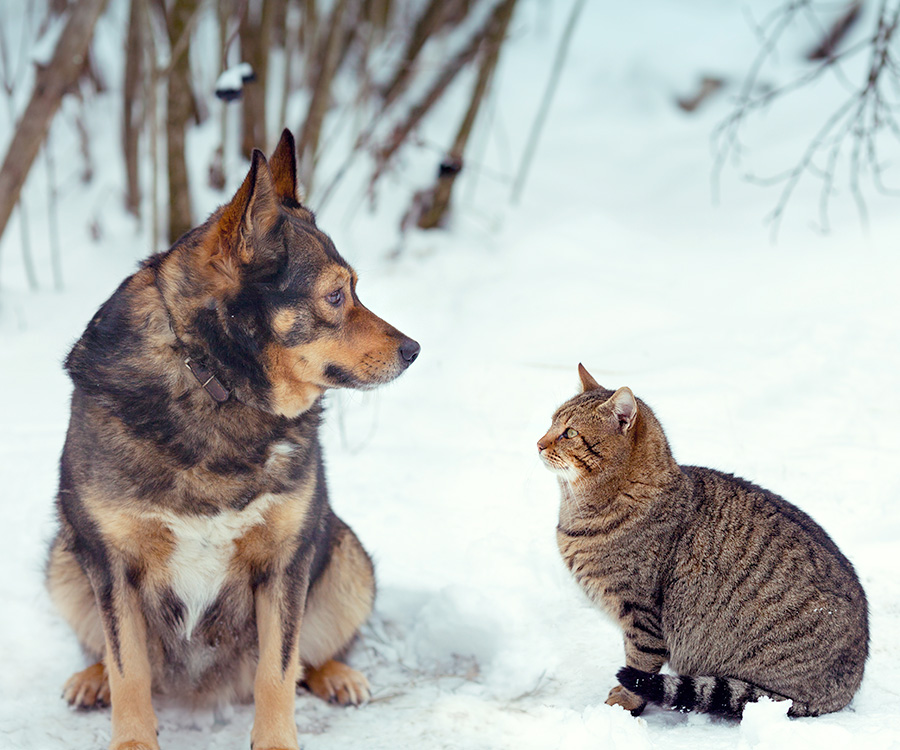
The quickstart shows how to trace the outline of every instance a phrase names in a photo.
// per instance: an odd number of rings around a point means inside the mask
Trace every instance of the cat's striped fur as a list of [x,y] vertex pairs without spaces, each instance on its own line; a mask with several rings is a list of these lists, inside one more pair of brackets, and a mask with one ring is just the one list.
[[[819,715],[845,707],[860,685],[868,649],[867,602],[852,566],[821,527],[785,499],[734,476],[703,468],[678,466],[654,413],[625,387],[613,392],[604,389],[579,365],[583,392],[559,407],[551,428],[537,444],[542,460],[558,475],[562,497],[557,538],[564,561],[588,596],[610,614],[624,630],[626,664],[607,700],[637,713],[649,702],[672,708],[739,717],[745,704],[763,695],[792,701],[791,716]],[[657,675],[666,661],[678,675]]]

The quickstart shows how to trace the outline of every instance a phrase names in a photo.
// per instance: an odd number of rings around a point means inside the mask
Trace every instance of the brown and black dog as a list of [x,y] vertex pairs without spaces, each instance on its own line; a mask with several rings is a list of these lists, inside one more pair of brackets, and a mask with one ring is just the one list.
[[69,428],[61,460],[58,500],[59,530],[50,551],[46,577],[49,593],[96,664],[70,678],[63,696],[79,708],[111,704],[113,749],[144,750],[159,748],[150,691],[191,697],[196,702],[254,698],[255,716],[251,737],[254,750],[298,747],[293,705],[296,683],[303,680],[319,697],[355,704],[369,697],[366,677],[337,661],[371,611],[375,590],[372,563],[354,533],[330,509],[317,430],[322,414],[321,397],[327,388],[371,388],[396,378],[418,357],[419,345],[364,308],[356,294],[356,275],[298,200],[293,137],[286,130],[270,161],[254,150],[250,172],[233,199],[166,252],[153,256],[102,305],[65,361],[74,385]]

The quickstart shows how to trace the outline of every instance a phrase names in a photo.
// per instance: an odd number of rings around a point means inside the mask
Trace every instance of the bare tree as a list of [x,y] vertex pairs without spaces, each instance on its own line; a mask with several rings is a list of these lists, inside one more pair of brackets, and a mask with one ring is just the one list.
[[574,0],[567,23],[556,51],[550,76],[547,83],[537,115],[533,123],[512,190],[511,199],[513,203],[518,203],[522,193],[530,166],[537,148],[538,141],[549,111],[551,103],[560,79],[573,34],[586,0]]
[[452,57],[448,59],[423,95],[412,103],[405,115],[395,126],[384,144],[377,148],[375,153],[376,169],[371,181],[372,186],[386,169],[399,149],[408,142],[411,134],[421,123],[426,116],[443,96],[451,84],[457,77],[477,56],[483,45],[493,20],[492,15],[485,26],[476,30],[458,52]]
[[416,224],[424,230],[440,226],[450,203],[453,186],[458,175],[462,168],[465,151],[472,129],[498,61],[502,44],[516,4],[516,0],[503,0],[497,6],[490,20],[485,40],[483,55],[470,102],[450,151],[441,164],[437,181],[428,196],[419,196],[420,211]]
[[83,69],[95,25],[105,6],[107,0],[78,0],[73,4],[51,60],[46,66],[39,66],[31,99],[18,123],[0,171],[0,236],[2,236],[12,211],[16,204],[22,187],[44,140],[64,94],[75,84]]
[[250,0],[246,5],[246,10],[240,28],[241,57],[252,66],[255,78],[254,82],[247,86],[243,94],[242,119],[243,126],[241,151],[247,159],[255,148],[267,149],[266,96],[268,85],[269,56],[275,17],[284,0]]
[[169,241],[173,242],[193,227],[193,223],[188,173],[185,155],[186,130],[195,111],[191,86],[191,74],[187,40],[190,36],[192,21],[198,9],[199,0],[175,0],[167,16],[167,30],[171,52],[167,91],[167,125],[166,129],[169,221],[168,232]]
[[122,137],[123,152],[126,170],[125,206],[129,213],[139,216],[141,197],[139,167],[139,138],[143,116],[142,108],[143,100],[142,71],[144,14],[140,6],[143,0],[131,0],[125,48],[125,67],[123,85],[123,114]]
[[[819,221],[823,232],[829,228],[829,207],[834,195],[839,168],[846,168],[848,185],[864,226],[868,221],[863,181],[867,180],[876,192],[900,196],[900,191],[889,187],[885,179],[889,164],[883,157],[886,143],[896,149],[900,139],[899,103],[896,94],[900,79],[900,59],[895,48],[895,33],[900,22],[900,0],[880,0],[873,29],[858,41],[839,47],[848,30],[858,15],[857,0],[848,4],[845,11],[831,27],[821,20],[822,5],[814,0],[789,0],[765,17],[756,29],[762,45],[747,74],[732,111],[716,128],[713,135],[715,147],[714,188],[717,192],[721,173],[727,165],[739,165],[748,152],[742,141],[742,134],[752,118],[771,108],[775,103],[831,74],[846,93],[823,122],[817,125],[808,143],[792,166],[778,173],[762,177],[748,176],[748,180],[760,185],[780,187],[780,198],[766,218],[775,239],[790,198],[804,178],[819,182]],[[823,43],[807,56],[810,67],[783,85],[769,88],[760,84],[763,68],[774,54],[786,31],[798,20],[803,20],[824,37]],[[855,80],[847,71],[851,61],[867,57],[861,77]]]
[[[16,116],[13,98],[17,83],[17,70],[23,62],[27,39],[20,39],[18,66],[13,64],[12,56],[8,51],[5,31],[0,27],[0,72],[10,128],[16,127]],[[24,198],[20,193],[17,203],[19,218],[20,245],[25,273],[30,290],[38,289],[38,280],[31,249],[31,240],[28,219],[28,213]]]
[[406,44],[399,63],[389,83],[385,86],[383,94],[383,107],[387,108],[404,89],[413,76],[415,62],[419,54],[432,34],[440,27],[442,21],[454,3],[449,3],[445,0],[430,0],[423,9]]
[[[371,188],[382,174],[399,163],[400,150],[421,147],[416,132],[462,71],[476,69],[471,97],[460,105],[460,124],[435,190],[430,195],[436,217],[444,213],[461,159],[488,89],[515,0],[328,0],[219,0],[129,0],[123,55],[121,150],[125,173],[124,202],[127,210],[138,216],[142,205],[142,169],[150,170],[145,183],[150,195],[152,250],[159,250],[159,233],[173,242],[194,225],[185,147],[187,132],[211,106],[213,92],[192,87],[190,40],[200,25],[204,35],[218,26],[223,72],[230,81],[240,62],[250,62],[257,78],[250,86],[244,72],[224,99],[242,98],[243,136],[226,138],[229,117],[221,104],[222,142],[211,167],[210,184],[223,189],[226,167],[241,149],[267,145],[266,101],[279,100],[282,121],[301,94],[306,103],[306,116],[298,130],[301,178],[308,189],[317,175],[323,145],[339,143],[349,131],[352,144],[344,166],[331,173],[326,197],[357,153],[373,157],[375,165]],[[99,95],[105,85],[104,72],[89,55],[93,27],[107,0],[45,0],[52,12],[68,15],[54,60],[40,71],[34,96],[16,130],[0,176],[0,232],[5,225],[65,91],[92,84]],[[81,113],[64,124],[77,130],[86,177],[92,172],[93,133],[85,126],[83,101]],[[272,47],[279,47],[284,61],[283,77],[268,75]],[[48,151],[48,174],[55,175],[53,153]],[[38,283],[33,265],[26,265],[32,284]],[[418,64],[424,52],[433,54],[427,66]],[[141,146],[145,146],[149,159],[141,162]],[[7,71],[4,65],[2,84],[8,89]]]
[[298,143],[297,151],[300,164],[300,180],[307,192],[311,191],[313,175],[322,125],[330,102],[332,82],[336,73],[340,56],[344,15],[349,0],[336,0],[327,27],[327,35],[322,45],[318,63],[318,74],[312,93],[306,117]]

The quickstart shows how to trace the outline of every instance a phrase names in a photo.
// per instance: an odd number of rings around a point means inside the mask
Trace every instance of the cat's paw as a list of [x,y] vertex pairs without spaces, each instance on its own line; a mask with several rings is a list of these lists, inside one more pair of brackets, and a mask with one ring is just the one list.
[[647,705],[645,701],[621,685],[617,685],[610,691],[605,703],[611,706],[618,705],[631,712],[632,716],[639,716]]
[[341,662],[331,660],[318,668],[308,668],[303,681],[311,692],[324,700],[337,703],[341,705],[359,705],[368,701],[370,694],[369,684],[365,676]]

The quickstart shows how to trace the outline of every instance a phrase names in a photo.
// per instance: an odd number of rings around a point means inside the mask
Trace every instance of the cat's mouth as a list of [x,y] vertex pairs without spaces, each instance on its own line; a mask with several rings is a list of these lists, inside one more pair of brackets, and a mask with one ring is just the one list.
[[578,477],[578,472],[575,468],[561,460],[558,456],[554,455],[546,450],[541,450],[539,455],[541,460],[548,469],[559,477],[572,481]]

